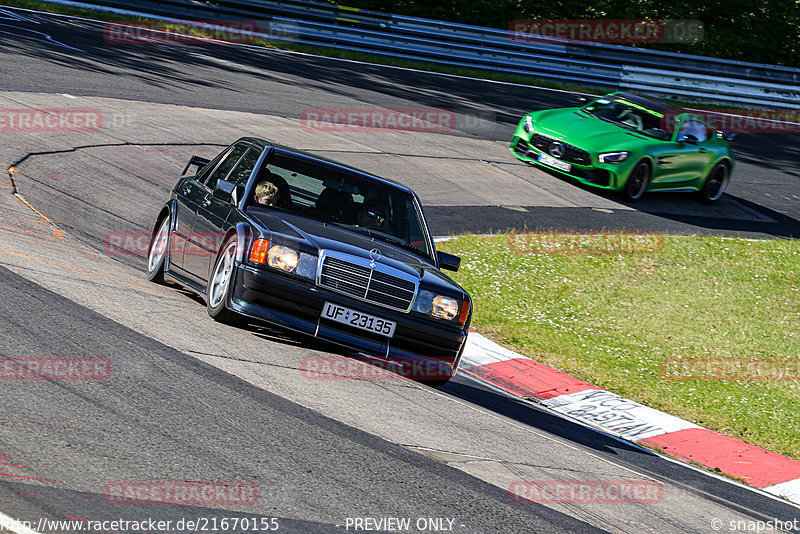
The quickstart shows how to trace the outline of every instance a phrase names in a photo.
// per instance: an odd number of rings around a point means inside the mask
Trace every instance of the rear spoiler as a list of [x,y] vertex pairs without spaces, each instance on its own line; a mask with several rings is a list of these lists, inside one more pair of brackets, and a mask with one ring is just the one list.
[[208,159],[193,155],[181,174],[181,176],[185,175],[188,170],[192,165],[196,165],[198,172],[210,162]]

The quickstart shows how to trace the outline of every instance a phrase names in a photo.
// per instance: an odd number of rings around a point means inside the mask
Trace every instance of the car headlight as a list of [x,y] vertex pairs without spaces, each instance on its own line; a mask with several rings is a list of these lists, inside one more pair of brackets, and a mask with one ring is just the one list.
[[457,300],[451,297],[437,295],[432,299],[431,315],[442,319],[451,320],[458,315],[459,304]]
[[265,239],[257,239],[253,242],[249,259],[255,263],[262,264],[281,271],[313,280],[316,274],[317,257],[313,255],[301,252],[297,250],[287,246],[271,243]]
[[286,246],[276,245],[271,245],[267,254],[267,266],[291,273],[295,271],[299,263],[299,252]]
[[631,152],[623,151],[618,152],[613,152],[603,153],[599,155],[599,161],[602,163],[610,163],[614,164],[622,162],[627,159]]
[[427,290],[420,290],[414,303],[414,310],[440,319],[456,322],[459,324],[464,324],[469,316],[470,308],[470,304],[468,300],[462,300],[444,295],[440,295]]
[[534,129],[532,118],[531,116],[526,116],[524,120],[523,127],[526,133],[531,133],[535,130]]

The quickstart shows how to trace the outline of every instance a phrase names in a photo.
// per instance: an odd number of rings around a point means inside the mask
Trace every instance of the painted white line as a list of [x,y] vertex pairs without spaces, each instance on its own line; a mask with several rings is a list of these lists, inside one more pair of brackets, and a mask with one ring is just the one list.
[[793,480],[763,488],[765,491],[779,496],[783,496],[794,502],[800,503],[800,479]]
[[476,332],[469,332],[462,359],[461,366],[480,366],[518,358],[527,358],[495,343]]
[[1,530],[9,531],[18,534],[40,534],[40,533],[28,527],[16,520],[0,512],[0,524]]

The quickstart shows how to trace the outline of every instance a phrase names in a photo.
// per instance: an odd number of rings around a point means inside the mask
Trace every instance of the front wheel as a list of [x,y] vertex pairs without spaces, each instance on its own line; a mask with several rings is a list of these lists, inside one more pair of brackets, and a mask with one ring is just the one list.
[[720,199],[723,195],[728,183],[730,173],[728,165],[724,163],[718,163],[711,170],[702,188],[699,193],[701,201],[710,204],[714,203]]
[[650,176],[650,165],[645,161],[640,161],[629,174],[628,179],[622,192],[622,196],[629,201],[634,202],[640,199],[643,195],[648,185]]
[[165,284],[164,275],[165,266],[168,260],[168,256],[170,232],[169,230],[170,222],[170,217],[168,214],[157,226],[158,229],[153,233],[149,246],[147,262],[147,276],[150,281],[160,284]]
[[213,271],[207,287],[207,309],[210,316],[216,320],[225,323],[235,323],[240,316],[226,307],[227,298],[230,290],[230,284],[235,266],[237,247],[236,236],[231,236],[226,241],[217,257]]

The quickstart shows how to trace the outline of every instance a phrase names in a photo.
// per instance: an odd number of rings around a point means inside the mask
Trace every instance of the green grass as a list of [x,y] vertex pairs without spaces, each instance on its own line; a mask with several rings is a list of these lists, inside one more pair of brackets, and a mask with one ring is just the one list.
[[[454,276],[474,297],[473,329],[523,354],[626,397],[756,445],[800,459],[800,364],[800,242],[784,240],[751,240],[714,237],[688,237],[640,238],[639,253],[618,253],[613,239],[607,241],[613,253],[596,253],[605,246],[599,239],[575,247],[573,234],[546,234],[528,240],[521,235],[508,234],[490,238],[459,236],[440,244],[440,249],[462,256],[461,270]],[[664,379],[660,362],[678,357],[704,359],[785,359],[787,371],[795,380],[757,381],[742,375],[738,380],[707,379],[703,380]],[[573,253],[553,253],[556,249]]]

